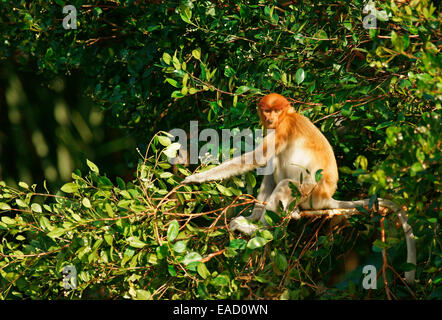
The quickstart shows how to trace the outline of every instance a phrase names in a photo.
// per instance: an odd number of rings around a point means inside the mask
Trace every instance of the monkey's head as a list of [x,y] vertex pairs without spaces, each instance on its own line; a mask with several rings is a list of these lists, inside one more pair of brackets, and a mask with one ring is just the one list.
[[258,106],[258,114],[264,126],[269,129],[274,129],[279,126],[286,114],[290,108],[290,104],[288,100],[283,96],[276,93],[272,93],[265,96],[259,101]]

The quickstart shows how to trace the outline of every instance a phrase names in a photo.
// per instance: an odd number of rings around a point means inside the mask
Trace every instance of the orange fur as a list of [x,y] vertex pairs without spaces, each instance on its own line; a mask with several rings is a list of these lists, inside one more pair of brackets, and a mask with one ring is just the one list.
[[[272,175],[265,174],[259,191],[258,200],[263,203],[256,204],[250,216],[246,217],[237,217],[229,225],[229,231],[239,230],[250,235],[254,233],[258,228],[249,221],[260,221],[263,225],[267,224],[265,212],[268,210],[276,212],[281,204],[286,208],[293,199],[291,188],[291,182],[300,188],[301,194],[297,204],[301,209],[322,209],[353,208],[369,205],[372,201],[368,199],[353,201],[340,201],[332,198],[337,186],[338,176],[337,166],[333,150],[326,138],[314,124],[307,118],[295,112],[286,98],[276,93],[272,93],[262,98],[258,105],[258,113],[265,127],[269,129],[275,129],[275,132],[269,132],[261,143],[255,150],[225,162],[216,167],[206,171],[194,174],[185,178],[182,183],[201,183],[207,181],[225,179],[235,175],[242,174],[270,162],[274,165]],[[407,214],[392,202],[384,199],[378,199],[379,205],[397,211],[404,231],[407,243],[407,263],[416,264],[416,252],[414,236],[411,227],[407,222]],[[415,270],[404,273],[408,283],[414,283]],[[322,177],[317,185],[315,179],[315,171],[322,169]],[[301,215],[295,210],[290,213],[292,218],[298,219]],[[269,149],[274,143],[275,149]]]
[[330,199],[336,191],[338,178],[338,173],[337,166],[333,150],[326,138],[312,122],[306,117],[295,112],[286,98],[276,93],[272,93],[262,98],[258,105],[258,113],[266,129],[267,120],[262,110],[277,110],[279,114],[276,125],[272,126],[276,128],[276,150],[277,154],[281,153],[288,145],[288,143],[297,139],[304,139],[304,148],[308,149],[313,155],[313,159],[317,162],[317,166],[323,169],[322,174],[322,178],[313,192],[313,202]]

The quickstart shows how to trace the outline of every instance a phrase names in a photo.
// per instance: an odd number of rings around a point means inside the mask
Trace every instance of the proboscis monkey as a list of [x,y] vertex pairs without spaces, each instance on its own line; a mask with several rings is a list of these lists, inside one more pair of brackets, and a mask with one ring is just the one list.
[[[263,97],[258,104],[258,114],[264,126],[270,131],[256,149],[219,165],[207,171],[186,177],[183,183],[201,183],[206,181],[226,179],[232,176],[241,174],[267,164],[270,160],[273,167],[273,174],[265,175],[262,182],[257,199],[260,203],[256,204],[251,215],[247,218],[239,217],[233,220],[229,225],[229,229],[251,234],[256,231],[257,227],[249,221],[259,221],[266,226],[265,213],[267,209],[277,213],[281,203],[284,210],[294,201],[302,209],[322,209],[355,208],[369,205],[369,199],[354,201],[340,201],[332,198],[337,188],[338,176],[338,170],[333,150],[327,139],[309,119],[297,113],[286,98],[279,94],[273,93]],[[386,207],[398,213],[404,231],[407,244],[407,263],[416,264],[416,257],[415,240],[405,212],[390,200],[378,199],[380,206]],[[406,278],[409,283],[414,283],[415,271],[410,271],[405,273]],[[322,169],[322,178],[316,183],[315,173]],[[292,193],[293,185],[299,190],[301,196],[296,196]],[[299,213],[293,211],[291,216],[299,219]]]

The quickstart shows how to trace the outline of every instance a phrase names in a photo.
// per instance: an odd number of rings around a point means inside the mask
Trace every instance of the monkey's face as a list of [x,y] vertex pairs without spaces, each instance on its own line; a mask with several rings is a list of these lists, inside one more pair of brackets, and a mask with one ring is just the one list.
[[271,129],[276,129],[281,122],[284,118],[290,104],[284,96],[275,93],[271,93],[263,97],[260,101],[258,105],[258,113],[263,124],[266,128]]
[[265,108],[260,108],[259,111],[260,117],[264,126],[268,129],[274,129],[278,126],[282,119],[285,113],[285,109],[279,109],[267,108],[263,107]]

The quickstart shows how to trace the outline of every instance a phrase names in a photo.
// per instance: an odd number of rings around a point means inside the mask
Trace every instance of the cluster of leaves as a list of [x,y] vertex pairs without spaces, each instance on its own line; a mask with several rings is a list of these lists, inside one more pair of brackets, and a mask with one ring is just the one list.
[[[267,219],[272,227],[267,230],[261,230],[251,237],[231,234],[226,227],[228,221],[243,212],[255,202],[251,196],[241,193],[245,183],[241,180],[231,181],[231,186],[222,186],[216,183],[205,183],[199,188],[179,184],[183,177],[191,173],[180,165],[176,167],[181,174],[175,174],[168,160],[176,151],[168,136],[160,134],[154,137],[150,145],[150,153],[139,163],[136,180],[126,183],[118,176],[115,183],[100,173],[99,168],[87,159],[90,172],[83,176],[78,170],[72,174],[73,181],[65,184],[57,194],[36,192],[37,186],[19,182],[20,189],[11,188],[0,182],[0,299],[22,298],[47,299],[64,298],[199,299],[243,299],[270,298],[293,299],[318,297],[337,298],[353,298],[371,294],[361,287],[362,272],[355,273],[344,288],[327,288],[326,282],[332,280],[340,266],[333,257],[343,255],[357,243],[366,241],[356,230],[368,222],[365,216],[353,218],[348,226],[342,226],[331,234],[324,227],[326,219],[306,220],[293,226],[284,212],[276,215],[269,212]],[[373,249],[378,252],[383,248],[390,247],[403,251],[401,231],[395,233],[394,228],[387,243],[373,242]],[[77,276],[71,284],[63,273],[68,268],[74,268]],[[411,296],[402,285],[397,292],[399,297]]]
[[[0,8],[0,54],[47,76],[79,69],[84,73],[91,98],[114,115],[115,123],[132,132],[152,135],[156,131],[188,126],[188,120],[200,120],[201,124],[216,129],[258,125],[255,109],[256,99],[269,92],[278,92],[287,96],[296,108],[319,126],[333,145],[340,166],[341,178],[337,197],[344,199],[374,195],[391,198],[406,208],[418,239],[417,292],[422,297],[441,298],[442,250],[440,224],[441,74],[440,41],[441,17],[432,1],[382,2],[376,7],[381,13],[375,29],[364,29],[362,21],[365,17],[363,1],[233,1],[165,1],[160,3],[136,1],[96,1],[91,5],[79,0],[69,2],[78,9],[77,30],[65,30],[61,26],[63,1],[5,1]],[[92,168],[87,178],[75,173],[73,184],[66,186],[69,196],[59,195],[40,212],[32,200],[36,191],[14,190],[2,185],[2,247],[0,283],[4,297],[21,296],[63,296],[59,273],[64,263],[74,263],[83,281],[73,295],[103,287],[107,297],[228,298],[263,297],[304,298],[320,294],[327,297],[360,297],[368,294],[347,284],[344,291],[333,292],[325,289],[333,271],[341,266],[334,259],[350,241],[348,233],[320,234],[321,222],[299,223],[292,232],[283,232],[289,220],[284,218],[270,231],[257,235],[258,240],[233,239],[219,223],[229,221],[233,207],[239,214],[252,199],[241,194],[246,186],[237,178],[222,184],[204,184],[199,187],[179,187],[179,173],[167,171],[169,165],[158,156],[142,164],[133,183],[115,185]],[[402,236],[392,230],[386,243],[376,242],[373,249],[387,248],[392,261],[404,261]],[[372,238],[359,230],[364,223],[373,231],[372,221],[356,218],[351,222],[359,240],[355,248],[363,256],[370,257]],[[256,192],[257,182],[249,176],[248,192]],[[410,293],[397,284],[397,298]],[[389,282],[398,283],[395,273],[388,273]],[[42,216],[48,217],[50,225],[42,226]],[[169,142],[163,137],[163,144],[170,153]],[[87,222],[76,221],[71,211]],[[187,169],[180,168],[180,174],[188,174]],[[264,245],[270,239],[272,246]]]
[[[74,69],[80,69],[84,74],[92,98],[115,116],[115,122],[122,126],[152,134],[160,129],[186,125],[188,118],[209,121],[211,126],[231,127],[249,125],[249,119],[257,121],[250,106],[258,94],[274,91],[286,94],[296,103],[304,104],[306,114],[315,119],[337,112],[353,120],[363,119],[377,121],[379,116],[391,118],[395,110],[422,97],[434,101],[440,96],[440,60],[437,56],[440,22],[434,5],[428,1],[414,1],[409,5],[383,3],[379,9],[389,14],[389,22],[378,21],[377,29],[365,30],[361,22],[364,17],[362,0],[349,4],[341,2],[300,1],[295,4],[270,3],[263,1],[176,2],[100,1],[90,5],[78,0],[68,2],[77,8],[77,29],[65,30],[62,26],[64,1],[34,1],[30,3],[22,0],[4,3],[0,9],[2,19],[0,48],[1,56],[13,58],[16,62],[51,77],[58,73],[68,73]],[[382,114],[371,119],[361,115],[381,108],[373,102],[382,102],[386,100],[391,103]],[[331,117],[322,123],[323,129],[330,130],[335,118]],[[172,95],[174,99],[172,109],[168,98]],[[158,85],[164,82],[172,86]]]

